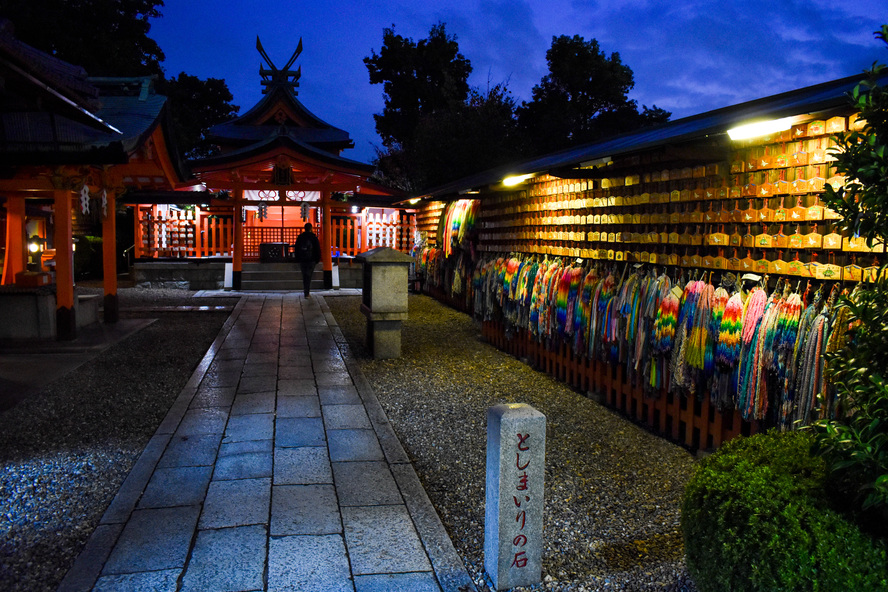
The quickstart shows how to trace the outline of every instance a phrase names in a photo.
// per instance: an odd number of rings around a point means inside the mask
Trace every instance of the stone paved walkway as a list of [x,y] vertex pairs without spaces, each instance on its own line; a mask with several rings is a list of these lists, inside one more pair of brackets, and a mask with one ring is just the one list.
[[320,293],[306,299],[291,292],[244,296],[112,501],[85,549],[60,586],[59,591],[300,591],[322,592],[439,591],[475,590],[469,577],[367,381],[361,373]]

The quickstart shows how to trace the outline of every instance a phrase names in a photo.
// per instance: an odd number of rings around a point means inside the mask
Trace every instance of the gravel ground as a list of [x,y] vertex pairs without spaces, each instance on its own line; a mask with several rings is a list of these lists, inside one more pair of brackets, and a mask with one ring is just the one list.
[[[151,312],[127,313],[127,309],[195,304],[190,291],[119,289],[121,318],[158,318],[157,322],[109,348],[68,375],[38,391],[0,415],[0,590],[36,592],[54,591],[82,548],[134,463],[228,317],[228,312],[161,313]],[[236,299],[213,299],[213,305],[235,305]]]
[[547,415],[547,460],[544,523],[543,584],[533,590],[584,591],[610,590],[692,592],[696,590],[686,573],[679,524],[681,494],[695,464],[688,451],[659,438],[512,357],[481,341],[479,327],[467,316],[424,296],[410,295],[408,320],[403,325],[401,359],[380,361],[370,359],[364,345],[366,320],[359,312],[360,297],[337,296],[325,298],[376,393],[479,590],[490,590],[483,574],[484,498],[486,430],[486,409],[503,402],[526,402]]

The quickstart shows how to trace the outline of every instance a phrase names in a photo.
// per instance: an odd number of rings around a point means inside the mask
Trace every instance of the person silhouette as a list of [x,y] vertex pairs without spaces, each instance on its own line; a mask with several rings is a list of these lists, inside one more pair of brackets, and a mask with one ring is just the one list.
[[321,248],[317,235],[312,232],[312,223],[305,223],[304,230],[298,237],[294,245],[294,255],[300,266],[302,275],[304,295],[306,298],[310,296],[310,288],[312,275],[315,267],[320,260]]

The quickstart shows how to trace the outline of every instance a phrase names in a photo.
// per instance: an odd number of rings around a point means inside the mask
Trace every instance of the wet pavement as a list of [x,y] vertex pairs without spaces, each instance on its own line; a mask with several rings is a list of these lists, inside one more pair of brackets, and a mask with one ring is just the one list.
[[359,369],[320,292],[307,299],[295,293],[245,294],[126,479],[58,591],[276,591],[293,590],[371,592],[394,590],[415,592],[475,590],[468,575],[373,392]]

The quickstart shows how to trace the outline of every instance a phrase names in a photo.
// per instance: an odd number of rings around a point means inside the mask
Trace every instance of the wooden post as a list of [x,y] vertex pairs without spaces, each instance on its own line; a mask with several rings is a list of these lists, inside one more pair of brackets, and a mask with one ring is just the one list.
[[56,251],[56,327],[58,340],[72,340],[76,338],[76,322],[74,306],[74,296],[72,217],[72,192],[67,190],[54,190],[53,194],[54,202],[54,247]]
[[11,285],[15,283],[16,274],[25,271],[27,267],[27,250],[25,246],[27,242],[25,201],[24,197],[11,196],[6,199],[7,221],[5,252],[5,259],[1,285]]
[[149,226],[151,230],[150,240],[151,256],[153,258],[158,258],[161,245],[161,239],[162,225],[159,219],[159,210],[156,204],[151,205],[151,218]]
[[116,323],[119,319],[117,269],[116,238],[116,195],[113,191],[107,194],[106,214],[102,222],[103,250],[104,322],[110,324]]
[[194,211],[194,248],[196,257],[201,258],[206,256],[205,241],[203,234],[203,220],[201,214],[200,206],[195,206]]
[[323,271],[323,281],[324,289],[331,289],[333,285],[331,242],[332,236],[331,229],[331,214],[332,210],[330,202],[330,191],[325,191],[321,193],[322,205],[322,222],[321,243],[322,249],[321,260]]
[[142,209],[140,205],[136,204],[134,207],[134,238],[135,236],[134,245],[134,257],[137,259],[141,258],[143,253],[143,243],[142,243],[144,235],[143,231],[143,227],[141,219],[142,215]]
[[360,216],[361,237],[360,252],[366,252],[369,247],[369,223],[368,216],[366,210],[362,210]]
[[234,208],[234,242],[232,286],[234,290],[241,290],[242,265],[244,249],[244,238],[242,218],[243,212],[243,206],[242,202],[243,194],[243,190],[237,190],[235,194],[236,204]]

